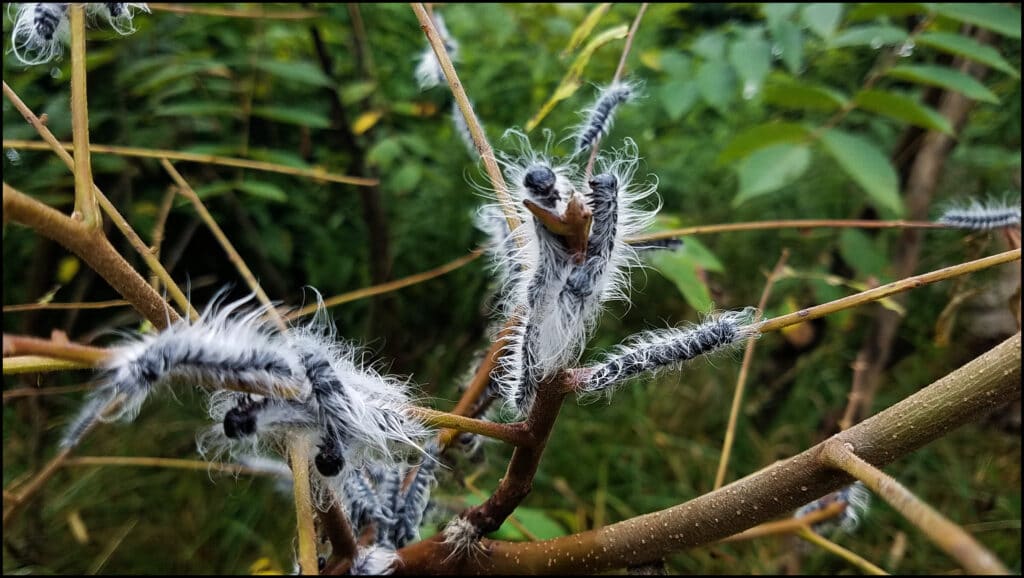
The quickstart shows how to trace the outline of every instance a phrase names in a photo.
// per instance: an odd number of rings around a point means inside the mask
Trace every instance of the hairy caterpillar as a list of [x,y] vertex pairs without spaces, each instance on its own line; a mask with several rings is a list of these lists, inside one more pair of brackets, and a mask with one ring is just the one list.
[[1021,213],[1020,198],[1016,202],[994,201],[983,203],[972,199],[969,205],[961,204],[947,208],[937,222],[957,228],[980,231],[985,231],[1015,225],[1019,226],[1021,221]]
[[598,98],[593,106],[586,111],[587,119],[579,128],[576,138],[576,154],[589,149],[610,130],[617,107],[633,99],[636,93],[636,87],[633,83],[625,82],[616,82],[600,91]]
[[582,394],[609,391],[613,386],[638,375],[671,366],[713,352],[744,340],[756,333],[756,327],[749,325],[755,315],[755,308],[748,308],[740,311],[721,313],[696,326],[686,329],[672,329],[648,331],[637,335],[618,347],[617,351],[609,355],[600,363],[591,367],[589,375],[579,389]]
[[836,518],[828,519],[813,525],[812,530],[820,535],[825,535],[833,533],[838,530],[848,533],[855,531],[870,508],[871,494],[861,481],[859,481],[807,504],[798,509],[794,514],[794,518],[801,518],[811,513],[822,509],[835,502],[841,502],[845,504],[845,508]]
[[[261,318],[266,308],[259,308],[242,315],[234,315],[237,310],[250,301],[251,297],[219,308],[219,297],[196,323],[182,321],[157,334],[142,337],[138,341],[115,349],[105,364],[106,378],[89,396],[89,400],[66,432],[62,442],[63,447],[73,447],[94,420],[134,419],[147,397],[159,387],[177,381],[219,389],[234,385],[272,395],[288,392],[303,396],[309,392],[300,357],[283,343],[281,336],[273,332]],[[107,415],[100,415],[116,399],[120,404]]]
[[[42,64],[62,55],[63,45],[69,34],[68,3],[21,3],[12,19],[14,23],[12,35],[12,51],[18,60],[27,65]],[[86,3],[84,8],[91,21],[102,18],[117,32],[123,36],[135,32],[133,21],[135,11],[140,10],[149,13],[149,9],[146,3]]]

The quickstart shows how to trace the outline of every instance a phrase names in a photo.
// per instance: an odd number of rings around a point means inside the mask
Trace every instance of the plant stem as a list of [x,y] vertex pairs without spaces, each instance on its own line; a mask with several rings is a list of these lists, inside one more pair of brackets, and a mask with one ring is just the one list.
[[166,172],[170,175],[177,185],[180,193],[191,201],[200,216],[227,254],[229,259],[239,272],[249,287],[256,295],[261,304],[265,306],[278,327],[283,332],[287,330],[287,326],[269,298],[263,290],[249,268],[195,192],[180,174],[167,159],[161,159],[161,163]]
[[799,229],[822,228],[853,228],[876,229],[896,228],[901,229],[946,229],[951,227],[947,225],[926,221],[915,221],[893,220],[889,221],[867,220],[807,219],[800,220],[779,220],[703,225],[650,233],[627,239],[628,242],[659,240],[675,238],[691,235],[741,231],[784,229],[793,228]]
[[[438,538],[432,538],[399,550],[401,562],[395,574],[440,573],[523,573],[546,574],[598,572],[662,558],[670,553],[712,542],[777,517],[850,483],[850,478],[829,466],[821,456],[826,441],[786,460],[782,460],[718,490],[673,507],[586,532],[552,540],[524,543],[482,540],[482,555],[475,558],[446,558],[451,550]],[[879,466],[889,463],[1002,405],[1019,399],[1021,390],[1021,336],[1020,332],[986,353],[892,407],[831,438],[864,450],[861,457]]]
[[101,276],[155,326],[162,329],[181,318],[124,259],[111,245],[100,229],[88,229],[82,224],[16,190],[4,182],[3,189],[3,211],[5,217],[34,229],[38,233],[60,243],[77,255]]
[[407,410],[429,427],[448,428],[456,432],[468,432],[503,441],[518,446],[529,446],[535,441],[521,422],[508,424],[485,421],[420,407],[415,407]]
[[[205,154],[156,149],[90,144],[89,149],[93,153],[142,158],[164,159],[216,165],[283,174],[323,181],[366,187],[380,184],[377,179],[335,174],[320,168],[299,168],[267,162]],[[35,141],[11,139],[3,139],[3,148],[20,148],[30,150],[45,150],[51,147],[47,143]],[[73,149],[71,143],[58,143],[64,149]]]
[[93,182],[89,149],[89,136],[87,90],[85,4],[74,3],[69,5],[71,36],[71,105],[73,133],[75,190],[75,216],[89,229],[95,230],[101,228],[101,219],[93,191]]
[[862,570],[865,574],[874,575],[890,575],[876,565],[851,551],[815,533],[805,526],[796,532],[797,536],[821,548],[842,558],[848,562]]
[[825,316],[846,309],[881,299],[888,296],[924,286],[928,284],[984,269],[992,266],[1021,260],[1021,249],[1017,249],[975,260],[901,280],[830,302],[764,321],[758,325],[758,330],[762,333],[779,330],[786,327]]
[[[639,8],[627,34],[623,50],[616,70],[613,77],[612,84],[618,83],[623,76],[628,56],[631,50],[634,39],[641,20],[648,7],[648,3],[642,3]],[[593,143],[591,152],[586,165],[584,175],[584,182],[589,181],[599,149],[601,139],[599,135]]]
[[[737,381],[730,411],[726,433],[713,489],[719,489],[723,484],[730,457],[732,446],[734,442],[736,429],[746,381],[753,358],[757,338],[756,333],[748,339]],[[782,272],[789,257],[788,249],[784,249],[779,259],[771,272],[767,275],[767,280],[758,304],[758,311],[763,312],[766,308],[773,284]]]
[[[175,301],[183,312],[187,312],[194,321],[199,315],[190,305],[187,298],[153,254],[124,218],[94,183],[92,185],[93,192],[101,207],[149,267],[152,272],[159,276],[171,298]],[[4,81],[2,85],[4,94],[58,156],[74,174],[75,168],[74,161],[70,154],[65,150],[52,133]],[[180,318],[170,307],[165,307],[173,322]],[[163,323],[153,323],[159,327],[163,327]]]
[[293,490],[297,521],[298,556],[301,573],[305,575],[317,575],[319,571],[316,544],[311,491],[309,477],[308,458],[310,440],[302,434],[297,434],[289,437],[287,444],[288,461],[293,473]]
[[[923,532],[937,545],[956,560],[971,574],[1009,574],[1009,570],[990,552],[962,528],[924,502],[896,480],[856,455],[856,445],[834,438],[822,447],[821,456],[827,465],[842,470],[862,482]],[[992,367],[983,371],[993,371]]]
[[[489,143],[457,74],[443,42],[438,33],[432,19],[422,3],[411,3],[411,6],[419,21],[422,29],[432,47],[449,84],[453,95],[465,119],[477,150],[484,164],[511,231],[515,231],[521,223],[501,172],[497,164],[493,150]],[[517,235],[517,244],[522,242]]]
[[477,249],[466,255],[433,269],[381,284],[362,288],[325,299],[322,304],[316,303],[306,306],[286,314],[284,318],[289,320],[315,313],[322,307],[326,308],[353,301],[397,290],[439,277],[464,266],[477,259],[483,254],[483,250]]

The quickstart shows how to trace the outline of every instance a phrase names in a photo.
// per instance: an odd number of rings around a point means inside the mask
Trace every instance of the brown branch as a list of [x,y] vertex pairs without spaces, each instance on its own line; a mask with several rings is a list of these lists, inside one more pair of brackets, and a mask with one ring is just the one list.
[[[719,489],[724,482],[735,434],[746,381],[753,358],[757,338],[756,333],[748,339],[736,384],[725,437],[713,489]],[[789,249],[783,249],[782,253],[772,271],[768,274],[765,286],[761,295],[758,306],[758,312],[764,312],[775,280],[781,275],[789,256]]]
[[[178,192],[175,187],[169,187],[165,193],[158,210],[155,224],[151,233],[151,241],[150,250],[155,260],[159,261],[162,246],[164,239],[166,224]],[[159,277],[155,274],[150,277],[150,283],[155,290],[159,291]]]
[[[193,321],[199,315],[190,305],[187,298],[160,263],[152,254],[149,249],[124,218],[96,185],[92,183],[92,191],[100,206],[141,257],[153,273],[159,276],[171,297],[183,312],[189,312]],[[43,122],[30,110],[4,80],[2,84],[4,94],[28,122],[73,173],[75,169],[74,160]],[[166,307],[173,322],[180,318],[170,307]],[[160,328],[164,325],[154,323]]]
[[[928,536],[934,543],[959,562],[970,574],[1009,574],[1009,570],[990,552],[962,528],[925,503],[899,482],[856,455],[854,444],[834,438],[822,447],[821,457],[827,465],[844,471],[862,482]],[[988,372],[992,368],[983,368]]]
[[[395,573],[531,573],[536,574],[591,573],[659,559],[669,553],[716,541],[781,515],[850,483],[850,478],[827,465],[821,455],[828,440],[786,460],[780,461],[718,490],[674,507],[571,536],[538,542],[516,543],[482,540],[482,554],[474,558],[446,558],[451,553],[438,536],[399,550],[402,562]],[[881,467],[1002,405],[1021,397],[1021,337],[1019,333],[978,358],[877,415],[831,438],[852,445],[866,461]]]
[[93,366],[99,365],[108,358],[109,353],[107,349],[83,345],[71,342],[44,339],[28,336],[9,334],[4,333],[2,338],[3,350],[3,358],[25,355],[39,355],[80,362]]
[[287,454],[289,465],[293,473],[293,493],[297,524],[298,560],[300,567],[300,573],[306,575],[315,575],[319,574],[316,544],[316,534],[314,524],[314,509],[312,505],[312,496],[310,484],[308,461],[309,448],[311,443],[307,436],[300,434],[290,435],[287,441]]
[[554,378],[541,382],[533,405],[526,420],[526,429],[535,440],[531,445],[519,446],[514,450],[505,475],[490,498],[482,504],[467,511],[462,516],[476,528],[481,535],[496,531],[522,502],[532,490],[532,483],[544,451],[547,441],[573,379],[573,373],[563,372]]
[[51,395],[57,395],[89,390],[92,384],[48,387],[28,387],[12,389],[3,391],[2,396],[4,403],[9,399],[28,397],[35,397]]
[[229,463],[210,462],[197,460],[170,458],[134,456],[129,457],[119,456],[81,456],[64,460],[63,467],[146,467],[180,469],[209,472],[214,471],[237,475],[276,475],[274,471]]
[[160,296],[117,252],[99,229],[88,229],[82,224],[16,190],[4,182],[3,189],[3,210],[5,217],[34,229],[38,233],[60,243],[77,255],[101,276],[155,326],[162,329],[181,318]]
[[326,534],[332,546],[331,558],[328,562],[328,566],[351,561],[355,556],[357,548],[357,543],[345,513],[338,498],[333,491],[328,489],[330,493],[328,510],[320,515],[320,519],[323,525]]

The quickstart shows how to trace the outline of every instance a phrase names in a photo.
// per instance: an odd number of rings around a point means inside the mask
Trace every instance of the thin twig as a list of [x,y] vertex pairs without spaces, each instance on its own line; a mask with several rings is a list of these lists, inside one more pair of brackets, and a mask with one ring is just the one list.
[[308,460],[310,441],[305,435],[296,434],[289,437],[287,450],[289,464],[293,473],[293,490],[297,521],[298,555],[301,573],[305,575],[317,575],[319,571],[316,546],[314,520],[314,510],[312,504],[312,495],[310,486]]
[[[641,20],[649,4],[643,2],[640,6],[627,34],[624,47],[616,70],[613,77],[612,84],[619,82],[623,75],[628,56],[631,50],[634,39]],[[599,149],[601,138],[599,134],[593,143],[591,152],[584,173],[585,176],[584,181],[589,181]]]
[[823,228],[849,228],[882,229],[892,228],[905,229],[941,229],[952,228],[948,225],[926,221],[915,221],[893,220],[888,221],[868,220],[804,219],[806,220],[779,220],[703,225],[650,233],[637,236],[626,240],[632,242],[670,239],[690,235],[742,231],[785,229],[793,228],[798,229]]
[[[163,159],[209,164],[283,174],[323,181],[360,186],[376,186],[380,181],[376,179],[335,174],[320,168],[298,168],[274,163],[206,154],[182,152],[167,150],[91,144],[89,148],[92,153],[142,158]],[[52,147],[46,143],[37,141],[10,139],[3,139],[3,148],[19,148],[29,150],[45,150]],[[65,149],[72,149],[73,145],[69,143],[58,143]]]
[[92,386],[89,384],[82,384],[80,385],[61,386],[49,387],[29,387],[12,389],[3,391],[2,398],[4,402],[11,399],[26,397],[32,397],[63,394],[89,390]]
[[835,438],[823,446],[821,456],[827,465],[841,470],[859,480],[922,531],[938,546],[962,565],[970,574],[1009,574],[1009,570],[990,552],[962,528],[921,500],[903,485],[868,462],[856,455],[857,448],[854,444]]
[[518,446],[530,446],[536,441],[522,422],[506,424],[480,420],[449,413],[418,407],[408,409],[409,413],[415,416],[428,427],[437,428],[448,428],[458,432],[468,432],[503,441]]
[[[198,312],[190,306],[187,298],[160,263],[154,258],[149,249],[124,218],[97,186],[92,183],[93,193],[102,208],[153,272],[159,276],[170,296],[178,305],[182,312],[186,312],[194,320],[198,318]],[[33,126],[43,139],[73,173],[75,164],[72,157],[40,119],[30,110],[4,80],[2,84],[4,94],[32,127]],[[165,307],[172,321],[178,320],[178,315],[169,307]],[[158,327],[163,327],[163,322],[154,324]]]
[[[321,305],[325,308],[397,290],[439,277],[464,266],[480,257],[484,253],[480,248],[468,254],[436,268],[382,284],[362,288],[325,299]],[[284,319],[289,321],[293,319],[315,313],[320,308],[321,304],[312,304],[285,314]]]
[[[520,225],[517,209],[508,193],[507,187],[491,146],[477,118],[472,106],[455,70],[443,41],[437,31],[432,19],[422,3],[411,3],[411,6],[419,21],[420,25],[433,49],[448,82],[454,97],[465,119],[477,150],[484,164],[511,231],[515,231]],[[521,239],[517,236],[516,243],[521,243]]]
[[324,16],[321,12],[306,10],[264,10],[262,6],[257,4],[258,8],[253,10],[235,10],[227,8],[211,7],[202,7],[195,5],[172,4],[162,3],[149,3],[148,7],[153,10],[173,13],[253,19],[288,20],[303,20],[316,18]]
[[266,307],[281,331],[287,331],[287,326],[269,298],[260,286],[253,274],[192,188],[167,159],[161,159],[161,164],[177,185],[179,192],[193,203],[196,210],[227,254],[229,259],[239,272],[249,287],[256,295],[261,304]]
[[[165,232],[166,223],[170,215],[174,200],[178,192],[175,187],[169,187],[165,193],[158,210],[156,221],[152,230],[150,250],[155,260],[159,261]],[[155,274],[150,277],[150,283],[155,290],[159,291],[159,277]]]
[[991,256],[900,280],[824,304],[805,309],[765,321],[757,325],[757,329],[762,333],[779,330],[785,327],[823,317],[841,310],[847,309],[936,282],[978,271],[996,265],[1021,260],[1021,248]]
[[[757,339],[756,335],[752,335],[747,341],[746,348],[736,384],[728,421],[728,424],[713,489],[719,489],[723,484],[731,453],[746,381],[752,361]],[[758,306],[758,312],[764,312],[770,295],[772,287],[777,279],[781,274],[789,256],[789,249],[783,249],[782,253],[775,266],[768,275]]]
[[33,303],[10,305],[5,305],[1,308],[3,313],[11,313],[44,310],[69,310],[92,309],[101,309],[126,306],[132,305],[127,300],[109,300],[107,301],[90,302],[46,303]]
[[815,533],[805,526],[796,532],[797,536],[827,551],[840,557],[860,569],[866,574],[873,575],[890,575],[876,565],[853,552]]
[[776,521],[764,523],[718,541],[717,544],[750,540],[772,535],[791,534],[801,529],[836,517],[846,511],[847,505],[840,501],[835,501],[821,509],[811,512],[800,518],[791,517]]
[[89,229],[100,229],[101,219],[93,191],[93,182],[89,149],[89,137],[87,91],[85,5],[78,3],[69,4],[71,36],[71,106],[73,134],[75,190],[75,216]]
[[62,465],[66,467],[147,467],[221,472],[236,475],[277,475],[274,471],[237,464],[185,459],[135,456],[130,457],[116,456],[82,456],[66,459]]

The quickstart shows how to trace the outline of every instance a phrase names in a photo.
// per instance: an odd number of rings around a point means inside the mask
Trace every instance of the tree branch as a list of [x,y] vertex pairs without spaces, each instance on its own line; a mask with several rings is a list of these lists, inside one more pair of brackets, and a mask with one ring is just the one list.
[[[599,529],[552,540],[524,543],[482,540],[483,554],[473,558],[445,558],[450,553],[438,537],[401,549],[397,573],[532,573],[536,574],[591,573],[659,559],[667,554],[718,540],[776,517],[850,483],[849,476],[835,472],[821,457],[828,440],[789,459],[774,464],[718,490],[672,508],[637,517]],[[873,417],[831,438],[850,445],[867,461],[879,466],[889,463],[997,407],[1021,397],[1021,337],[1020,333],[931,385]]]

